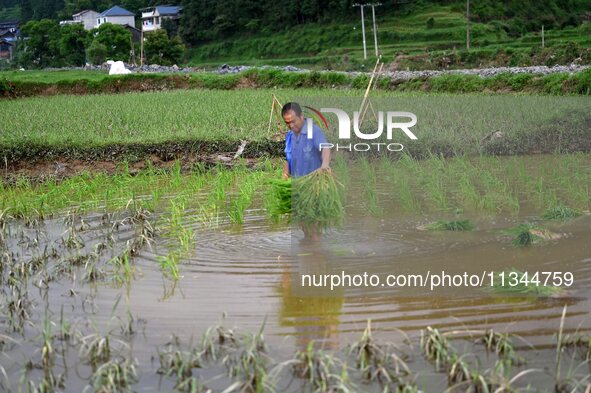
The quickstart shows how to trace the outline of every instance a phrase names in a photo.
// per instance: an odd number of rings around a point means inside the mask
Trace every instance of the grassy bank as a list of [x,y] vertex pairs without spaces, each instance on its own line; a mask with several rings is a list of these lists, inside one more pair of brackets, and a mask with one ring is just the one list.
[[[0,97],[11,98],[65,94],[83,95],[105,93],[109,94],[138,91],[157,91],[175,89],[201,89],[232,90],[246,88],[323,88],[364,89],[370,78],[364,74],[349,74],[337,72],[288,72],[266,69],[253,69],[237,74],[223,75],[211,73],[171,74],[133,74],[122,76],[108,76],[105,72],[93,71],[84,71],[6,72],[0,73]],[[466,92],[521,92],[560,95],[591,95],[591,69],[575,74],[558,73],[545,76],[529,74],[505,74],[484,78],[472,75],[449,75],[402,80],[386,76],[381,77],[375,87],[380,90],[461,93]]]

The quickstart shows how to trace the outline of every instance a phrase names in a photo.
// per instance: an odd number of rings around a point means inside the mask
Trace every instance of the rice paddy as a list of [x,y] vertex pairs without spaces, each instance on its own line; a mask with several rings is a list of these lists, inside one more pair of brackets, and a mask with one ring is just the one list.
[[[7,392],[93,391],[98,392],[165,391],[198,392],[457,392],[569,391],[586,393],[589,388],[591,275],[590,262],[591,159],[588,153],[588,101],[583,97],[375,94],[374,105],[381,110],[410,110],[418,116],[417,143],[403,140],[407,151],[397,154],[358,154],[339,151],[332,155],[332,172],[318,172],[304,179],[280,180],[284,162],[278,155],[256,150],[255,142],[268,143],[278,129],[268,129],[270,94],[293,98],[296,90],[279,89],[231,91],[186,91],[99,96],[35,98],[0,102],[0,145],[4,176],[0,188],[0,388]],[[63,178],[53,175],[31,178],[11,173],[12,166],[41,154],[48,159],[114,157],[119,166],[108,175],[96,169]],[[491,278],[494,285],[462,286],[383,285],[387,278],[438,274]],[[357,92],[301,89],[296,94],[313,107],[358,107]],[[218,150],[246,140],[244,156],[206,168],[204,164],[188,165],[182,145],[195,152],[236,154]],[[377,285],[303,286],[304,275],[329,276],[378,278]],[[301,228],[313,218],[323,234],[320,242],[304,242]],[[504,157],[485,154],[496,153],[551,153]],[[534,281],[547,272],[555,272],[543,286]],[[337,135],[330,118],[329,139]],[[498,285],[500,278],[510,280],[516,285]],[[152,152],[164,163],[155,166]]]

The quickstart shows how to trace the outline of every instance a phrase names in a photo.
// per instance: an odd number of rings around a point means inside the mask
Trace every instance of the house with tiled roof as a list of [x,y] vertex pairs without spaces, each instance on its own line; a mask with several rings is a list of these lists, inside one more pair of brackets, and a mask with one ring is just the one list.
[[158,6],[150,7],[142,9],[142,29],[144,32],[157,30],[162,28],[162,21],[166,19],[172,20],[178,22],[181,16],[182,7],[173,5],[162,5]]
[[127,25],[135,27],[135,17],[133,13],[119,6],[114,6],[109,9],[103,12],[97,17],[95,27],[99,27],[105,23],[109,23],[123,25]]

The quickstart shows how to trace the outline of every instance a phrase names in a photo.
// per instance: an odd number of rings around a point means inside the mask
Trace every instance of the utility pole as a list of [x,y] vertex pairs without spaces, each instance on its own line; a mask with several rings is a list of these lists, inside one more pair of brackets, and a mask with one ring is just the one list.
[[361,17],[362,29],[363,41],[364,59],[367,59],[366,40],[365,34],[364,17],[363,6],[364,8],[365,4],[359,4],[355,3],[357,4],[353,4],[353,7],[360,7],[361,11]]
[[364,12],[364,6],[371,6],[372,10],[373,25],[374,39],[375,53],[377,57],[378,55],[377,32],[375,17],[375,7],[383,5],[380,3],[370,3],[362,4],[356,3],[351,6],[356,7],[360,7],[361,11],[361,17],[362,31],[363,39],[364,59],[367,59],[366,37],[365,35]]
[[469,7],[470,3],[470,0],[467,0],[466,5],[466,17],[467,21],[466,34],[466,47],[468,51],[470,48],[470,11]]
[[375,55],[377,56],[379,55],[378,51],[377,32],[375,17],[375,8],[376,6],[380,6],[383,4],[379,3],[374,3],[376,4],[371,4],[372,9],[373,27],[374,35]]
[[542,25],[542,47],[543,49],[545,45],[544,32],[544,25]]

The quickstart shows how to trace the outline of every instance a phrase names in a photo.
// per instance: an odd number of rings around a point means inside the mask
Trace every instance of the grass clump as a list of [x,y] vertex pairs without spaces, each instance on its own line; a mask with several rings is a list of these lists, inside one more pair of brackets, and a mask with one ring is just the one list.
[[475,228],[474,224],[469,220],[455,220],[449,221],[439,220],[432,223],[425,225],[425,229],[435,231],[469,231]]
[[557,205],[547,209],[542,216],[543,219],[548,220],[566,220],[578,217],[583,213],[575,209],[562,205]]
[[338,183],[331,172],[321,170],[317,170],[308,175],[293,180],[292,189],[292,208],[293,218],[296,222],[309,227],[313,226],[321,230],[341,223],[344,215],[344,209],[339,188],[343,186]]
[[540,228],[533,224],[529,223],[523,223],[505,232],[512,237],[512,244],[517,247],[523,247],[528,246],[542,242],[544,240],[539,234]]

